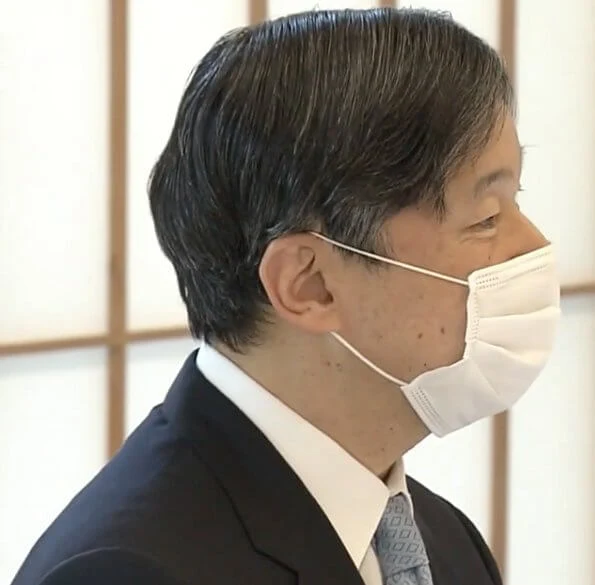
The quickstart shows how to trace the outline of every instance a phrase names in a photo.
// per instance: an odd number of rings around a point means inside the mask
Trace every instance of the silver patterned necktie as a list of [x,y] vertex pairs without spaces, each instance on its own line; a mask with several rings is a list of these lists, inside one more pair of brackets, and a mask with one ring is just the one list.
[[429,561],[421,535],[412,515],[409,502],[403,494],[399,494],[390,498],[374,537],[374,546],[382,572],[384,585],[432,585],[432,578],[429,565]]

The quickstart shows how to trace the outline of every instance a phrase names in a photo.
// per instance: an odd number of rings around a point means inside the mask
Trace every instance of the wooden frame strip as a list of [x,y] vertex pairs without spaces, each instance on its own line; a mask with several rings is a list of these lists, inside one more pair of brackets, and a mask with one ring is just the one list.
[[142,330],[131,332],[126,336],[127,343],[143,342],[147,342],[172,339],[177,339],[192,336],[187,327],[172,327],[170,328],[161,328]]
[[506,559],[508,527],[508,503],[509,449],[509,415],[507,411],[494,417],[492,424],[492,462],[491,485],[491,531],[490,546],[497,562],[502,575],[504,576],[506,571]]
[[248,0],[248,23],[251,25],[260,23],[267,19],[268,13],[268,4],[267,0]]
[[32,354],[50,351],[58,351],[65,350],[80,349],[107,345],[108,341],[107,335],[95,335],[71,337],[58,339],[38,340],[8,343],[0,346],[0,357],[21,355],[26,354]]
[[590,282],[576,283],[572,284],[562,285],[561,290],[561,295],[564,299],[566,297],[575,296],[589,294],[595,294],[595,280]]
[[[503,576],[506,574],[508,523],[509,457],[509,439],[510,431],[509,414],[505,412],[493,418],[491,497],[492,495],[491,518],[491,535],[490,542],[492,550]],[[512,82],[516,87],[516,0],[500,0],[499,50],[505,61]]]
[[125,334],[126,328],[126,234],[127,124],[127,21],[128,11],[127,0],[110,0],[110,183],[110,201],[108,296],[109,300],[108,321],[108,435],[107,453],[109,458],[118,450],[124,440],[124,421],[126,358]]
[[[5,343],[0,345],[0,357],[12,356],[50,351],[56,351],[96,347],[109,344],[108,335],[98,335],[79,336],[63,338],[57,338]],[[171,327],[155,328],[125,332],[124,337],[124,344],[184,338],[190,336],[189,330],[183,326],[175,326]],[[585,295],[595,295],[595,282],[586,282],[566,285],[562,287],[561,293],[563,298]]]

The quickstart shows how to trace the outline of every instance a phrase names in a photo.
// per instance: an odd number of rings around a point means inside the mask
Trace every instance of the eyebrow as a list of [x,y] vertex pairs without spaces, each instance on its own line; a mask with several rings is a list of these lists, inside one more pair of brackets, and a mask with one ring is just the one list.
[[[503,167],[489,173],[479,178],[474,187],[474,197],[478,197],[493,184],[502,181],[515,179],[515,175],[512,169],[508,167]],[[522,146],[519,153],[520,169],[522,170],[524,154],[524,149]]]
[[509,168],[500,168],[479,178],[474,187],[474,197],[478,197],[492,185],[495,183],[506,180],[513,180],[514,176],[513,171]]

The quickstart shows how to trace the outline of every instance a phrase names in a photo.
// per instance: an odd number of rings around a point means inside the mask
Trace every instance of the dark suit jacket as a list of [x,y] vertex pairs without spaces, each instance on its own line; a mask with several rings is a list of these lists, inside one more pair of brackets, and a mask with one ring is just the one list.
[[[155,408],[125,443],[120,451],[65,509],[35,545],[12,585],[298,585],[362,585],[361,577],[330,523],[302,483],[260,431],[196,369],[194,353],[188,358],[162,405]],[[460,511],[413,480],[408,480],[419,526],[428,552],[435,585],[491,585],[501,581],[492,556],[478,532]]]

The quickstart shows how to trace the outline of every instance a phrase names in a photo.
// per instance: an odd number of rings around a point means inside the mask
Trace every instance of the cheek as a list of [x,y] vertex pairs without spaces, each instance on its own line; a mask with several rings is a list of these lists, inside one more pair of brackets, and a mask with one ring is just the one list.
[[468,293],[467,289],[456,285],[450,285],[437,295],[432,295],[429,299],[424,312],[423,308],[417,315],[417,320],[410,320],[410,328],[415,338],[418,359],[415,360],[415,368],[419,372],[451,364],[461,359],[464,351],[466,326],[467,325],[466,308]]
[[383,369],[400,378],[410,380],[424,371],[453,363],[463,356],[466,322],[467,289],[450,283],[434,282],[413,275],[413,279],[387,279],[369,280],[365,283],[353,283],[348,308],[344,307],[344,335],[367,357]]
[[425,371],[452,364],[463,356],[466,325],[466,305],[469,289],[454,284],[438,282],[430,284],[425,291],[402,308],[398,316],[400,336],[396,342],[402,364],[409,379]]
[[[381,279],[376,279],[369,277],[353,281],[342,296],[341,309],[341,321],[343,325],[343,333],[354,340],[359,340],[360,345],[364,342],[367,346],[370,341],[380,342],[388,329],[382,325],[391,319],[391,307],[390,298]],[[361,347],[362,352],[366,347]]]

